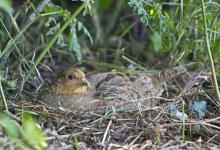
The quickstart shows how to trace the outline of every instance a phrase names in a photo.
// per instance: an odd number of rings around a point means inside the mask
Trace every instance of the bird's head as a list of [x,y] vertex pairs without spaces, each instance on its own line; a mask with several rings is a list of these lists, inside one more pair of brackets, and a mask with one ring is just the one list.
[[57,93],[62,94],[86,94],[87,92],[87,90],[90,85],[90,83],[86,80],[85,75],[85,73],[80,70],[76,68],[70,68],[65,70],[58,76],[57,81]]

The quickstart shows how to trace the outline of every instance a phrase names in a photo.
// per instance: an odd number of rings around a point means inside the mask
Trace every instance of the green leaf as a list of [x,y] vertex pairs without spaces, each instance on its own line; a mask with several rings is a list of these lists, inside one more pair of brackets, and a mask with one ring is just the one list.
[[64,40],[62,33],[61,36],[60,34],[57,40],[57,42],[56,42],[59,47],[64,47],[65,43],[64,44]]
[[26,113],[24,113],[23,116],[23,122],[22,126],[23,128],[24,134],[23,136],[25,140],[29,145],[35,149],[40,149],[38,150],[44,149],[47,145],[45,140],[45,136],[41,130],[39,126],[40,125],[37,125],[31,116],[32,115],[30,115]]
[[58,13],[58,15],[63,16],[64,15],[64,11],[65,11],[62,7],[55,5],[51,3],[48,3],[44,8],[44,12],[47,13],[53,14],[54,13]]
[[152,43],[152,47],[155,52],[160,52],[160,51],[162,47],[162,43],[161,36],[158,32],[157,32],[153,33],[153,34],[150,38]]
[[75,19],[74,22],[74,26],[77,26],[74,28],[77,28],[77,31],[83,31],[83,32],[89,39],[92,45],[93,43],[93,41],[91,36],[88,30],[87,29],[79,20]]
[[18,124],[16,123],[18,122],[16,122],[10,118],[4,113],[1,112],[0,115],[0,119],[1,117],[0,122],[1,126],[3,127],[3,131],[5,135],[11,137],[15,138],[19,138],[19,136],[21,132],[21,131]]
[[6,11],[9,12],[11,12],[13,10],[11,6],[11,0],[1,0],[0,4],[0,8],[1,8]]
[[49,35],[53,35],[57,33],[60,28],[60,24],[59,23],[54,26],[50,28],[49,29],[47,33],[46,32],[47,37]]
[[70,32],[71,30],[70,35],[69,46],[69,50],[72,52],[74,52],[74,54],[76,57],[77,61],[81,61],[82,59],[81,49],[78,39],[76,32],[76,24],[73,24],[71,27]]

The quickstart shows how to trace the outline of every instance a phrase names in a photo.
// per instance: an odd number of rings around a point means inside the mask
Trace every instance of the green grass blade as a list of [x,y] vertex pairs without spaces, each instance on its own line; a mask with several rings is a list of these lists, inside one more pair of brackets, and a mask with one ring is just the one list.
[[207,23],[206,19],[205,12],[204,0],[201,0],[202,7],[203,23],[204,28],[205,32],[204,34],[205,38],[205,42],[207,49],[208,54],[210,62],[212,74],[213,82],[214,87],[217,99],[216,100],[217,103],[220,107],[220,95],[217,79],[215,69],[214,63],[211,50],[210,48],[208,34],[207,27]]
[[31,65],[30,69],[29,69],[24,78],[24,82],[25,82],[34,70],[36,67],[41,61],[46,54],[58,38],[60,34],[64,33],[63,32],[72,21],[73,19],[77,17],[77,16],[83,9],[84,8],[87,6],[87,1],[85,1],[67,20],[60,29],[50,41],[43,51],[42,51],[38,57],[35,61],[33,65]]

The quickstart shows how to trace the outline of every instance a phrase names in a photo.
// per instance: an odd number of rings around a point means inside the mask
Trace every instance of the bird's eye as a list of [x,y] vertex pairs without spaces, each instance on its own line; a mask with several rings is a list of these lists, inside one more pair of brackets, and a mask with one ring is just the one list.
[[68,79],[72,80],[73,78],[74,80],[74,75],[68,75]]

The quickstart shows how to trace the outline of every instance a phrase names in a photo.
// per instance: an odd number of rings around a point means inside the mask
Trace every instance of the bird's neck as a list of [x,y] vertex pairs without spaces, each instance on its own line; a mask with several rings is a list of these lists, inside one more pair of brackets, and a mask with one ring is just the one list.
[[79,95],[83,95],[87,94],[87,86],[72,87],[68,87],[68,88],[64,86],[61,84],[59,85],[58,85],[56,89],[57,89],[57,93],[60,94],[66,94],[70,95],[74,94]]
[[76,94],[83,94],[83,95],[87,93],[87,86],[83,86],[78,88],[77,88],[73,91],[75,95]]

